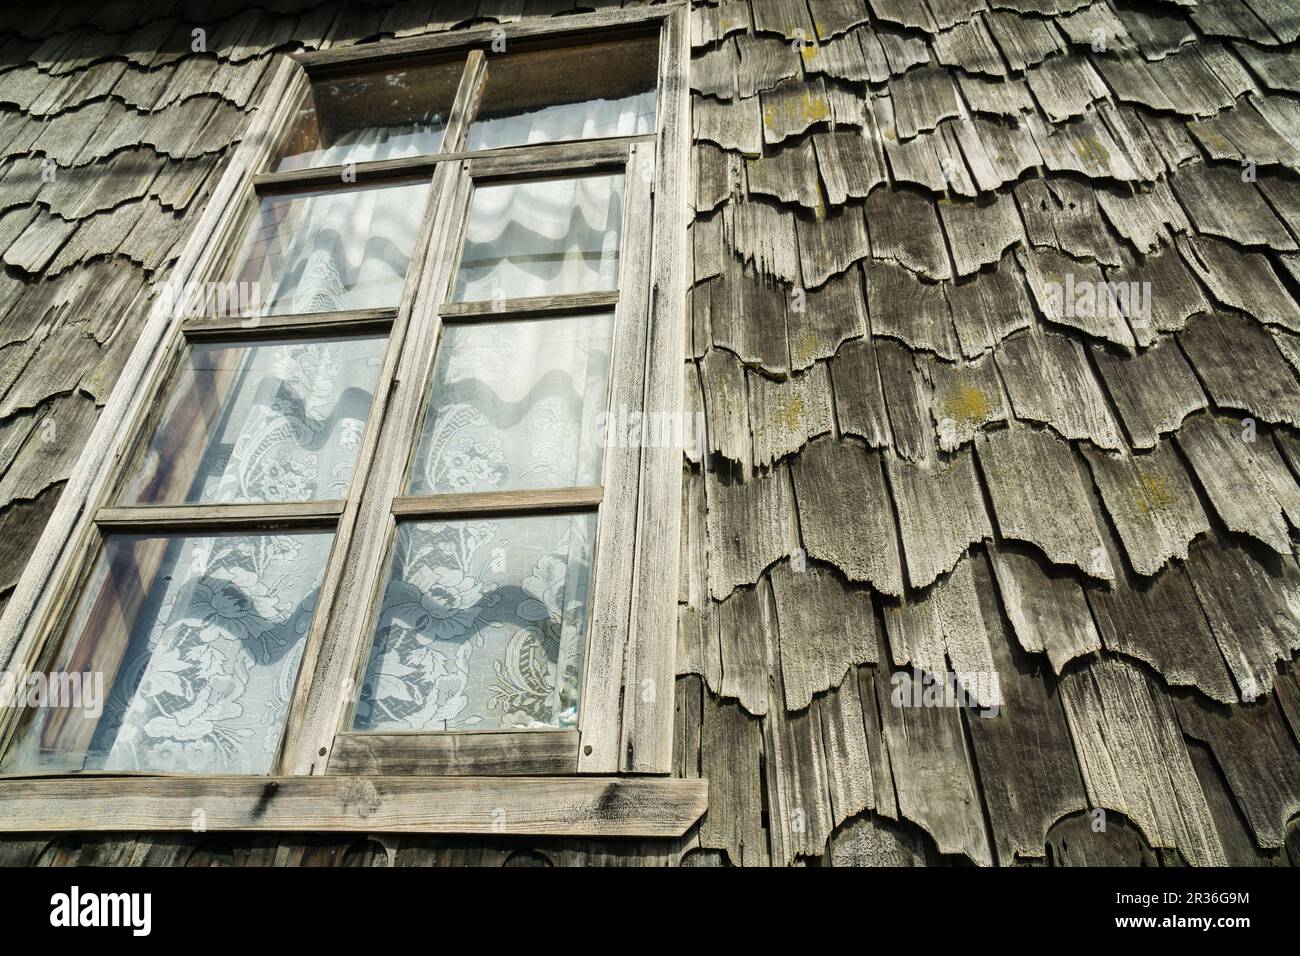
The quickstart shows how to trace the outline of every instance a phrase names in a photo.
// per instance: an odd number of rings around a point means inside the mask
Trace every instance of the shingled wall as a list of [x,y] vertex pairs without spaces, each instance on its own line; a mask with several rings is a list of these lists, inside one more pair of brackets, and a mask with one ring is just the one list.
[[[707,423],[705,448],[685,464],[675,772],[710,779],[711,809],[695,832],[671,844],[491,840],[77,836],[0,842],[0,859],[16,862],[867,864],[1027,863],[1282,864],[1300,861],[1300,686],[1293,658],[1300,645],[1300,49],[1300,5],[1284,0],[1135,4],[1106,0],[730,0],[693,9],[694,256],[687,394]],[[276,51],[573,12],[570,2],[275,2],[239,13],[240,4],[157,0],[0,9],[0,589],[11,589],[130,347],[154,276],[167,266],[255,107]],[[890,695],[917,671],[998,674],[971,708],[893,706]],[[1071,307],[1057,287],[1150,282],[1149,313],[1124,317]],[[193,28],[207,30],[207,53],[190,52]]]

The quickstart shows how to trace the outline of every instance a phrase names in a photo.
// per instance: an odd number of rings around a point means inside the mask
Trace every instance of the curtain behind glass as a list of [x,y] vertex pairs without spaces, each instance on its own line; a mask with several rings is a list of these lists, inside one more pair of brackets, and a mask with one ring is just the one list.
[[272,315],[339,311],[397,306],[423,209],[425,183],[411,186],[332,191],[302,199],[294,205],[283,230],[291,236],[266,313]]
[[3,772],[49,772],[89,770],[259,774],[269,772],[279,745],[333,535],[333,531],[257,535],[163,536],[113,535],[106,541],[68,630],[76,638],[61,650],[57,672],[101,675],[106,693],[100,714],[68,706],[30,709],[4,762]]
[[544,108],[494,116],[479,116],[471,127],[467,148],[471,150],[491,149],[522,145],[570,140],[640,135],[654,131],[656,103],[656,93],[651,91],[614,99],[599,99],[548,106]]
[[410,494],[496,491],[600,484],[603,459],[599,417],[607,409],[613,315],[606,313],[531,320],[451,326],[444,330],[427,411],[410,483]]
[[483,301],[613,290],[617,287],[622,210],[623,176],[619,174],[527,181],[477,187],[473,196],[454,297],[456,301]]

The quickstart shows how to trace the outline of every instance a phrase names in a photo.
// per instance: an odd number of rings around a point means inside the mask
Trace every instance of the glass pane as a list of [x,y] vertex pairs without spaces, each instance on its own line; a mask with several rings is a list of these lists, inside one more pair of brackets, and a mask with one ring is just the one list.
[[226,503],[303,501],[344,498],[351,480],[387,341],[385,337],[352,337],[335,340],[288,340],[254,344],[199,344],[191,347],[175,380],[157,429],[134,468],[122,500],[126,503]]
[[508,490],[600,484],[603,459],[601,435],[608,404],[608,382],[613,319],[612,313],[536,320],[447,326],[443,331],[432,390],[410,484],[410,494]]
[[454,296],[456,301],[478,301],[614,290],[617,286],[623,191],[623,174],[504,183],[477,187],[473,196]]
[[255,221],[251,225],[235,262],[233,277],[241,284],[236,291],[247,315],[284,315],[397,306],[430,184],[424,181],[382,186],[337,189],[263,198]]
[[546,50],[489,58],[486,88],[478,113],[469,133],[468,149],[475,150],[568,140],[635,135],[655,132],[657,44],[653,39],[638,38],[560,50]]
[[464,64],[462,60],[387,72],[374,72],[312,82],[272,168],[279,171],[425,155],[438,152]]
[[108,536],[67,632],[77,636],[61,650],[55,674],[80,676],[80,695],[49,693],[43,706],[29,708],[2,768],[5,773],[91,770],[262,774],[272,769],[334,532],[324,531],[268,535],[164,536]]
[[537,516],[448,522],[411,522],[400,524],[354,724],[358,731],[425,731],[576,726],[595,526],[595,514]]

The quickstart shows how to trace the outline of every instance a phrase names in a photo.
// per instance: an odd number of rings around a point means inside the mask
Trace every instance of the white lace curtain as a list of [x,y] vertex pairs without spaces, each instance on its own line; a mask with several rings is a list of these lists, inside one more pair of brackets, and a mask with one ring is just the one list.
[[[310,153],[310,166],[315,167],[407,158],[432,154],[438,151],[443,140],[445,122],[440,115],[429,122],[408,125],[349,130],[328,146]],[[306,161],[295,165],[307,166]]]
[[[128,615],[104,603],[123,587],[109,577],[102,592],[89,594],[83,642],[68,651],[87,662],[111,658],[109,704],[97,726],[68,732],[35,724],[16,753],[26,769],[74,769],[79,760],[101,769],[261,773],[269,769],[281,732],[331,535],[281,534],[167,540],[135,572],[140,600]],[[384,634],[373,650],[362,726],[565,726],[575,721],[594,525],[589,516],[492,522],[486,538],[464,554],[443,543],[453,526],[434,526],[428,547],[403,556],[380,620]],[[602,454],[595,418],[607,408],[611,315],[590,315],[481,328],[459,343],[449,336],[416,481],[421,490],[486,490],[493,487],[554,487],[598,482]],[[249,261],[270,292],[263,311],[271,315],[396,306],[427,196],[427,183],[359,188],[286,199],[254,239]],[[462,299],[533,296],[616,289],[622,208],[622,176],[586,176],[479,188],[475,195],[457,289]],[[210,479],[193,489],[205,500],[287,500],[345,486],[357,427],[336,430],[330,409],[350,387],[347,378],[326,374],[348,345],[295,346],[275,355],[267,380],[251,382],[242,424],[223,413],[220,460],[204,460]],[[645,102],[632,98],[552,108],[482,124],[476,146],[640,132],[647,128]],[[380,130],[334,146],[356,160],[422,153],[417,137]],[[302,484],[284,468],[304,463],[327,467]],[[340,448],[327,460],[312,446],[325,435]],[[304,454],[283,457],[286,442]]]
[[654,131],[656,100],[653,90],[643,93],[614,99],[599,99],[555,105],[510,115],[482,117],[471,126],[467,147],[472,150],[491,149],[519,145],[581,139],[638,135]]
[[259,280],[272,290],[263,312],[272,315],[337,311],[397,306],[424,208],[428,185],[422,182],[389,186],[336,190],[288,200],[271,200],[285,205],[282,218],[272,226],[266,241],[270,248]]
[[435,377],[411,483],[411,493],[470,492],[599,484],[603,454],[601,413],[607,408],[613,317],[606,313],[548,319],[447,327],[440,344]]
[[454,296],[457,301],[480,301],[612,290],[617,287],[622,210],[622,175],[599,175],[483,186],[475,189]]

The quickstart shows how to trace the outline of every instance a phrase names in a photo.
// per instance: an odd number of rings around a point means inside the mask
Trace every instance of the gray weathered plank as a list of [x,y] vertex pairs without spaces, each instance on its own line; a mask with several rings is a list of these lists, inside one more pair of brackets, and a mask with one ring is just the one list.
[[984,507],[982,494],[971,450],[960,451],[947,462],[906,463],[885,452],[886,469],[897,511],[909,584],[917,589],[928,586],[939,576],[952,570],[971,545],[992,536],[992,526]]
[[850,587],[834,573],[805,561],[781,562],[772,569],[770,576],[775,602],[785,709],[795,711],[807,707],[815,695],[840,684],[855,665],[876,662],[876,632],[870,592]]
[[1016,427],[986,434],[976,446],[981,467],[994,507],[1001,536],[1036,544],[1055,564],[1072,564],[1090,576],[1112,581],[1114,574],[1092,514],[1091,493],[1085,486],[1078,465],[1069,447],[1046,432]]
[[1073,573],[1056,571],[1023,548],[1005,543],[989,550],[996,583],[1017,640],[1027,653],[1046,653],[1054,671],[1059,674],[1071,660],[1100,650],[1102,644],[1083,592]]
[[345,733],[338,736],[330,755],[327,772],[332,775],[396,775],[435,776],[439,775],[530,776],[573,774],[577,772],[579,737],[576,730],[428,734],[418,733],[374,734]]
[[1296,491],[1294,479],[1266,438],[1246,441],[1250,434],[1241,421],[1232,418],[1198,415],[1186,421],[1178,433],[1178,445],[1186,456],[1215,510],[1229,530],[1251,535],[1281,554],[1289,556],[1292,552],[1284,501],[1294,502]]
[[902,583],[897,536],[877,452],[862,447],[859,443],[826,437],[811,441],[794,463],[793,470],[803,542],[809,556],[835,564],[851,580],[871,583],[877,590],[890,595],[900,595]]
[[1001,372],[1016,415],[1019,419],[1047,424],[1064,438],[1071,440],[1085,439],[1102,448],[1113,450],[1123,447],[1124,443],[1081,344],[1072,338],[1036,330],[1009,337],[996,352],[996,362]]
[[1109,455],[1085,445],[1083,451],[1090,465],[1095,483],[1134,570],[1141,575],[1155,575],[1173,558],[1186,559],[1190,543],[1196,536],[1209,532],[1210,525],[1196,492],[1172,442],[1160,442],[1148,453]]
[[1282,356],[1273,338],[1256,322],[1244,316],[1228,313],[1217,313],[1200,318],[1177,338],[1216,405],[1225,408],[1240,409],[1269,423],[1285,423],[1300,428],[1300,391],[1296,372]]
[[10,832],[91,831],[190,831],[195,807],[203,808],[207,830],[507,834],[590,836],[680,836],[706,811],[707,780],[492,777],[197,777],[89,777],[8,779],[0,783],[0,806]]
[[1060,683],[1061,698],[1091,805],[1118,811],[1135,823],[1154,846],[1176,849],[1193,865],[1223,865],[1224,854],[1202,790],[1194,772],[1169,699],[1137,666],[1120,659],[1098,658],[1062,676]]

